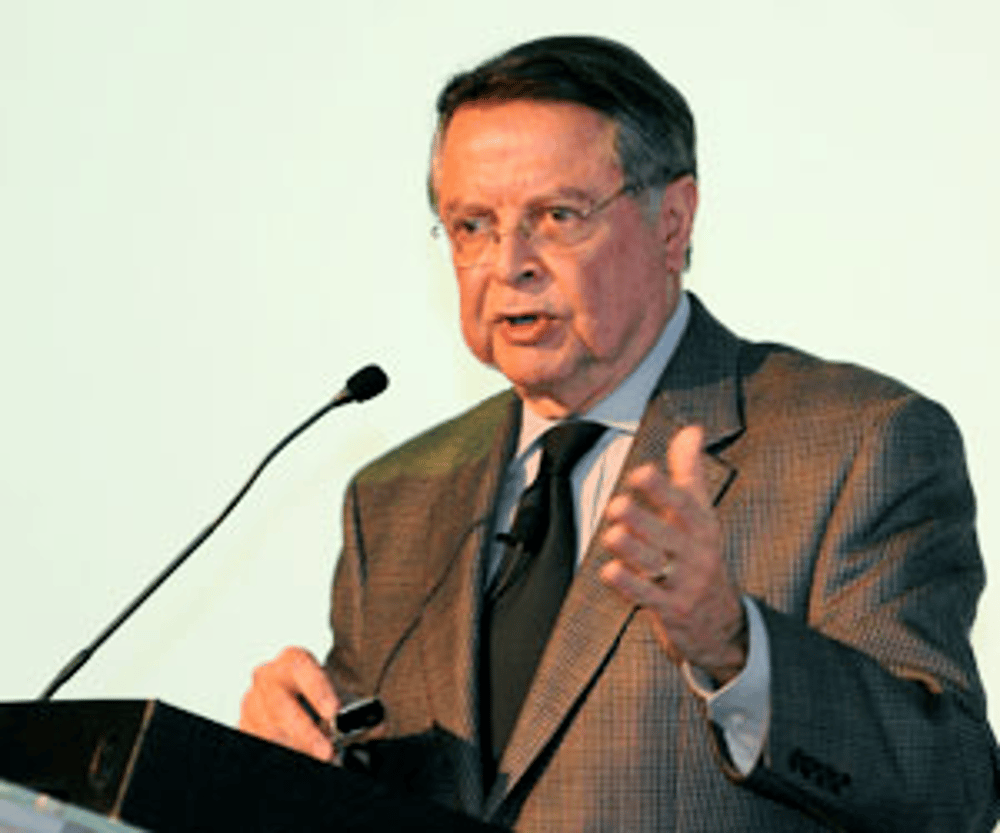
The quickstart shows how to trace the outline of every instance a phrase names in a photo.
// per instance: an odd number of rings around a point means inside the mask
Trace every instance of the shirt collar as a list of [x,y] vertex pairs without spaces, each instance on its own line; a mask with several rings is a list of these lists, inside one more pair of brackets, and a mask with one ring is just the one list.
[[[681,293],[677,307],[652,348],[640,363],[622,382],[618,387],[580,417],[630,435],[635,435],[643,413],[663,370],[674,354],[687,325],[690,315],[690,303],[686,293]],[[520,459],[533,448],[536,442],[546,430],[560,422],[542,417],[527,407],[522,407],[522,421],[515,461]]]

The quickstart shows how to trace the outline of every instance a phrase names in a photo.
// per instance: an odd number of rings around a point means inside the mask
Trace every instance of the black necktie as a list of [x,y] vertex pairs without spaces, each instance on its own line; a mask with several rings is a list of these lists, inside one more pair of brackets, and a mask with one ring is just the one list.
[[503,537],[507,543],[502,563],[486,594],[483,621],[481,668],[484,673],[481,688],[482,717],[484,760],[491,751],[494,766],[502,753],[575,570],[577,543],[570,473],[578,461],[592,447],[605,429],[597,423],[575,421],[564,423],[549,430],[543,437],[543,451],[537,478],[521,495],[510,534]]

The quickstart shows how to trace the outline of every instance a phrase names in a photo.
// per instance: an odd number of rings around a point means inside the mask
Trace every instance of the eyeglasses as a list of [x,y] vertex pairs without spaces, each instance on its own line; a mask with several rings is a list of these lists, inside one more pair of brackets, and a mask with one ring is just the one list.
[[[599,214],[625,193],[633,195],[649,187],[639,183],[628,183],[606,198],[588,206],[574,205],[572,200],[548,203],[531,208],[513,229],[538,248],[567,248],[583,242],[592,236],[598,227]],[[484,212],[446,216],[432,228],[431,233],[436,239],[449,241],[454,264],[458,267],[469,267],[489,263],[496,254],[492,244],[498,244],[505,233],[499,230],[495,218]]]

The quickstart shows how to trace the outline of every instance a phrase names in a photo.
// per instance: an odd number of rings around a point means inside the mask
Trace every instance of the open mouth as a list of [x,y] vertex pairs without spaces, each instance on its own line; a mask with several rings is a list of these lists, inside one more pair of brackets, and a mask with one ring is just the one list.
[[503,337],[511,344],[526,345],[536,344],[545,339],[552,332],[555,322],[554,317],[548,314],[543,310],[534,312],[502,314],[496,319]]
[[511,325],[516,326],[535,323],[539,319],[539,315],[535,314],[525,314],[521,315],[514,315],[504,316],[504,320]]

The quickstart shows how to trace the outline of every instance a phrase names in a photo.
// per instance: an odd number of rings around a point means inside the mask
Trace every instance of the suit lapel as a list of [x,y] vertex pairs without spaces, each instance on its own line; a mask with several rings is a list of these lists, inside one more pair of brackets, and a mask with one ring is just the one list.
[[[489,544],[487,537],[494,524],[494,512],[498,490],[516,442],[520,413],[519,403],[512,395],[501,399],[501,408],[488,414],[487,424],[477,423],[469,432],[479,444],[479,451],[449,473],[445,498],[439,507],[428,506],[428,535],[427,558],[423,582],[430,600],[422,614],[422,623],[418,630],[426,674],[428,695],[436,724],[455,737],[471,740],[469,759],[459,777],[459,789],[468,812],[478,812],[483,798],[478,749],[478,708],[476,684],[479,621],[484,553]],[[484,448],[483,436],[493,437]]]
[[[637,609],[600,583],[599,570],[612,556],[600,543],[603,524],[599,528],[568,593],[500,765],[500,775],[487,801],[487,813],[492,815],[532,764],[551,742],[602,669]],[[705,426],[707,452],[702,454],[710,494],[716,504],[737,472],[712,452],[724,447],[742,432],[736,373],[738,340],[713,320],[692,296],[692,317],[686,334],[660,380],[643,417],[619,479],[619,484],[629,471],[649,461],[663,462],[670,439],[684,425],[695,423]]]

